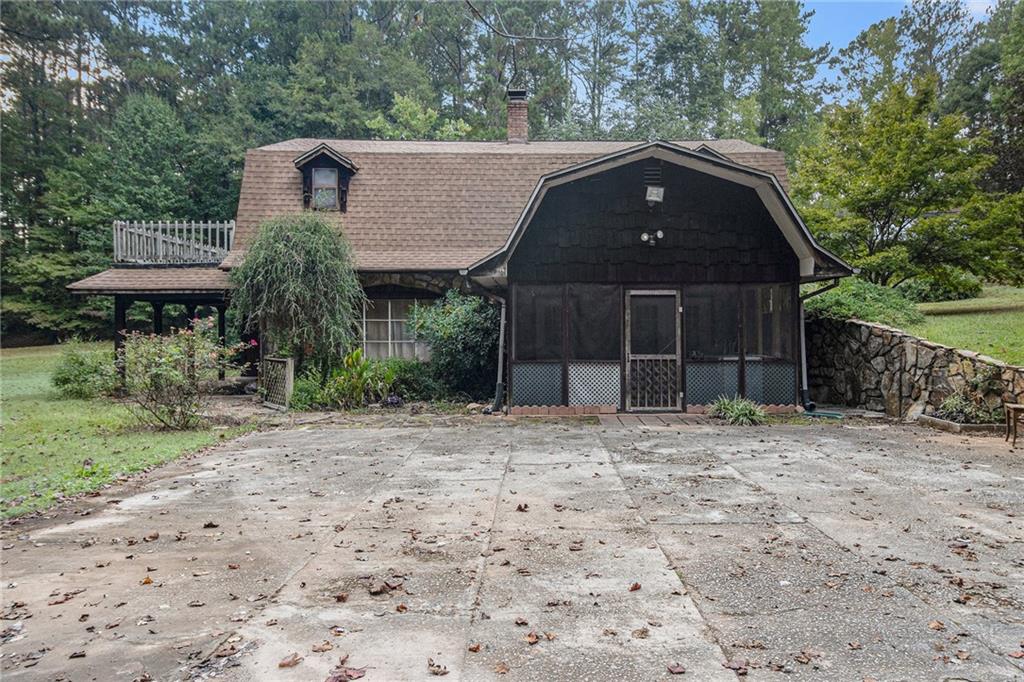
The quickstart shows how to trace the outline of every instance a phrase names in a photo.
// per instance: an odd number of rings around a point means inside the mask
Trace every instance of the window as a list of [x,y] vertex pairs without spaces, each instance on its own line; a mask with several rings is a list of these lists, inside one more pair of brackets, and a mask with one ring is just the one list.
[[312,208],[320,210],[327,210],[339,208],[338,170],[331,168],[313,168],[312,173]]
[[415,304],[430,304],[428,299],[370,299],[364,304],[362,326],[364,356],[371,359],[384,359],[392,357],[429,361],[429,349],[425,342],[415,340],[408,324],[408,317]]

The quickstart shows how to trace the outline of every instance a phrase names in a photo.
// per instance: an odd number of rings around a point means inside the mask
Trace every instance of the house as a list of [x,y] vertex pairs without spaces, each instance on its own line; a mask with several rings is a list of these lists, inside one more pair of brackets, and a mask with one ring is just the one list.
[[815,242],[787,196],[788,179],[783,154],[739,140],[628,142],[528,142],[525,92],[509,91],[509,139],[504,142],[437,142],[292,139],[247,152],[236,221],[214,227],[152,224],[115,224],[116,267],[71,285],[75,293],[115,296],[117,329],[124,328],[126,306],[132,301],[150,301],[159,330],[161,307],[167,302],[223,307],[231,293],[227,272],[243,259],[263,219],[317,209],[337,222],[351,243],[369,301],[363,313],[363,345],[369,357],[425,357],[426,350],[412,338],[404,322],[411,305],[455,287],[487,296],[500,303],[509,323],[502,339],[508,371],[508,400],[512,406],[613,406],[621,410],[680,410],[709,403],[721,395],[742,395],[764,404],[797,405],[803,380],[801,284],[845,277],[853,270]]

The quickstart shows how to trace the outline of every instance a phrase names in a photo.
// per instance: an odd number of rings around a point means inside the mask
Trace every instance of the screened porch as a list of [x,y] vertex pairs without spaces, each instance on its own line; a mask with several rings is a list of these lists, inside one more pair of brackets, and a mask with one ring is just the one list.
[[796,284],[710,284],[675,287],[570,283],[566,284],[516,284],[512,286],[510,402],[513,406],[576,406],[611,405],[626,411],[655,411],[696,409],[722,396],[743,396],[768,405],[795,405],[798,397],[798,293]]

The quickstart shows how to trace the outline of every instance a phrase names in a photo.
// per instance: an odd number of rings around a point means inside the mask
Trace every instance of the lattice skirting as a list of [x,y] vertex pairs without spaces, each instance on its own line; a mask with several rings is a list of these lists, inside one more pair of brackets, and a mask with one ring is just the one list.
[[517,363],[512,363],[511,374],[511,404],[516,406],[529,405],[549,406],[562,404],[562,365],[558,363]]
[[686,380],[686,403],[693,405],[699,405],[710,404],[721,396],[732,397],[738,395],[739,387],[739,361],[722,361],[720,362],[689,362],[685,364]]
[[589,406],[604,405],[619,405],[621,401],[621,368],[618,362],[612,363],[569,363],[568,369],[569,389],[569,405],[585,405]]
[[290,358],[283,358],[267,357],[263,359],[259,380],[259,387],[266,405],[282,409],[288,409],[293,385],[294,361]]
[[777,405],[795,405],[797,400],[796,389],[797,371],[795,363],[777,362],[748,362],[746,364],[746,393],[748,398],[758,403]]

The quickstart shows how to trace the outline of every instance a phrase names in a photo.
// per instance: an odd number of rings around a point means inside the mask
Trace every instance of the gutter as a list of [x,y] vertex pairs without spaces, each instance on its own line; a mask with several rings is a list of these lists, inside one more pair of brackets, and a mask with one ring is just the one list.
[[[503,377],[506,319],[507,302],[506,298],[498,295],[475,282],[480,287],[484,296],[496,303],[500,302],[501,307],[500,315],[495,395],[491,406],[484,408],[483,413],[488,414],[502,413],[505,388]],[[459,275],[467,278],[467,282],[472,281],[468,279],[469,269],[459,269]]]

